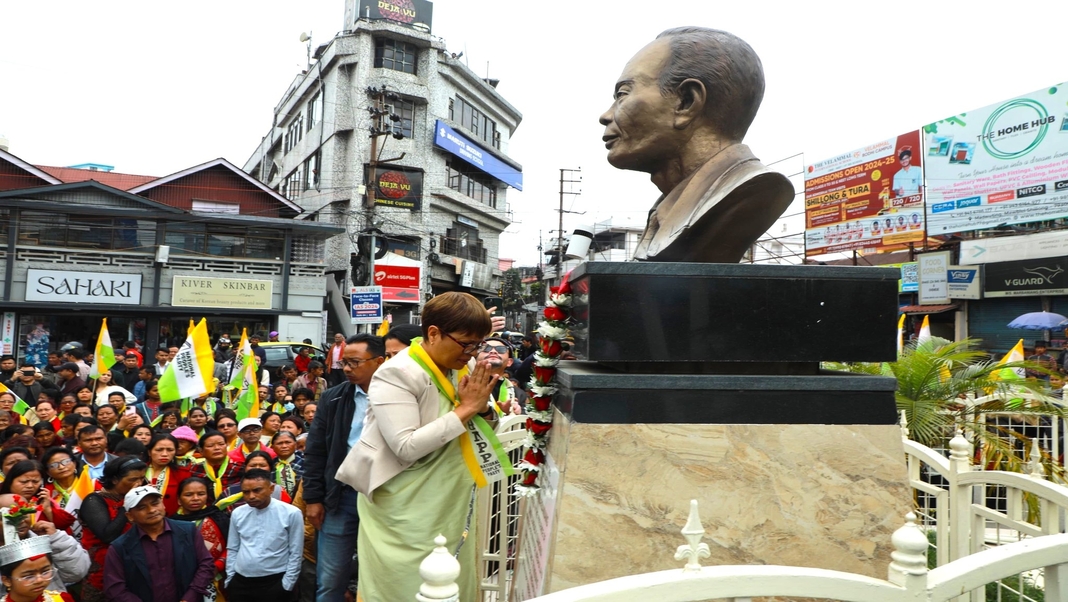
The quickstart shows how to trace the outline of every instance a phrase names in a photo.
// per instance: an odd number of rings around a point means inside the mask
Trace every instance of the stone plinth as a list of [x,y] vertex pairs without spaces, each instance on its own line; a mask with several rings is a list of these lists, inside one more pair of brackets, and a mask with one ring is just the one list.
[[526,502],[516,582],[519,600],[592,582],[683,566],[672,558],[692,499],[698,499],[711,556],[704,564],[781,564],[841,570],[883,578],[890,562],[890,537],[912,505],[895,403],[895,379],[820,371],[820,361],[892,361],[895,357],[897,271],[873,268],[636,263],[591,263],[572,273],[575,351],[582,361],[562,361],[558,369],[553,428],[541,477],[542,492]]

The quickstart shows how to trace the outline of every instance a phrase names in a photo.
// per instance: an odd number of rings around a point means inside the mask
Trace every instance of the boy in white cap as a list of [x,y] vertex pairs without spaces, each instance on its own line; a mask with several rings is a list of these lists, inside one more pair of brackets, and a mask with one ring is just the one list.
[[238,464],[243,464],[247,456],[254,451],[261,450],[267,453],[273,458],[277,457],[276,453],[270,448],[261,444],[260,439],[262,432],[262,422],[257,418],[244,418],[238,422],[238,436],[244,443],[236,447],[229,453],[229,460]]

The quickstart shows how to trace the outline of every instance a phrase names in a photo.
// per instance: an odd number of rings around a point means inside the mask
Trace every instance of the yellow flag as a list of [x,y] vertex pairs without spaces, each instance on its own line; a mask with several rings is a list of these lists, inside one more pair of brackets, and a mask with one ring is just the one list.
[[383,321],[375,334],[380,337],[384,336],[389,333],[390,327],[390,323],[387,321]]
[[929,321],[929,316],[925,315],[923,320],[919,334],[917,340],[920,344],[921,343],[931,338],[931,333]]
[[904,326],[906,317],[905,313],[900,315],[898,323],[897,346],[897,351],[899,357],[903,349],[904,339]]

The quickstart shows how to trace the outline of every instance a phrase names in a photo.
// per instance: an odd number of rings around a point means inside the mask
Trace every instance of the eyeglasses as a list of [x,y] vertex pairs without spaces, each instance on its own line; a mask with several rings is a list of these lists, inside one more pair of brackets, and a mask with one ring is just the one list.
[[442,332],[442,334],[462,347],[462,353],[468,355],[474,354],[478,349],[481,344],[481,341],[467,343],[459,341],[447,333]]
[[374,356],[374,357],[363,359],[358,358],[356,359],[342,359],[341,362],[344,366],[355,369],[360,367],[363,363],[371,361],[382,356]]
[[221,429],[226,428],[234,428],[238,425],[235,423],[220,423],[216,426]]
[[68,458],[54,462],[48,464],[48,469],[56,469],[67,466],[73,463],[73,459]]
[[14,577],[15,580],[25,584],[32,583],[38,580],[51,580],[53,576],[53,568],[50,567],[37,573],[28,573]]
[[490,351],[494,351],[500,355],[505,356],[509,354],[509,348],[504,345],[494,345],[496,344],[484,343],[479,349],[479,353],[489,353]]

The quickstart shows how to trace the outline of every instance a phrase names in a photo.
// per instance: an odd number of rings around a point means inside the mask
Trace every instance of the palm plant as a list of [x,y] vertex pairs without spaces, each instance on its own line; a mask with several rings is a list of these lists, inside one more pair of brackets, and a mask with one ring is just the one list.
[[[879,364],[831,364],[826,367],[852,372],[892,376],[897,380],[896,405],[899,413],[904,412],[910,438],[932,448],[944,447],[957,428],[961,428],[978,449],[989,468],[1022,472],[1028,460],[1031,442],[1016,430],[989,425],[984,415],[1009,413],[1023,420],[1037,422],[1049,416],[1068,417],[1065,411],[1050,394],[1044,380],[1019,378],[1014,372],[1019,369],[1047,372],[1041,365],[1027,361],[1004,363],[992,361],[977,346],[979,341],[971,338],[956,342],[933,337],[920,342],[913,342],[905,346],[896,362]],[[1064,469],[1044,451],[1042,460],[1048,474],[1064,482]],[[972,403],[977,398],[985,398],[981,403]]]

